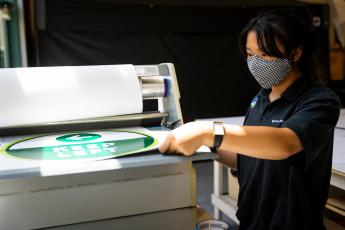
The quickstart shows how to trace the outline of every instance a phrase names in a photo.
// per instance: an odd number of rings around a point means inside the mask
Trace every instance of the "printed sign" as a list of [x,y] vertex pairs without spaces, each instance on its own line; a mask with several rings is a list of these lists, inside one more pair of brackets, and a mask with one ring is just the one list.
[[22,159],[33,160],[47,160],[51,161],[72,160],[79,160],[90,159],[95,160],[111,158],[131,154],[140,152],[152,148],[157,145],[157,140],[151,136],[143,133],[127,131],[120,131],[115,131],[84,132],[67,134],[40,136],[29,138],[11,143],[5,146],[3,153],[9,156]]

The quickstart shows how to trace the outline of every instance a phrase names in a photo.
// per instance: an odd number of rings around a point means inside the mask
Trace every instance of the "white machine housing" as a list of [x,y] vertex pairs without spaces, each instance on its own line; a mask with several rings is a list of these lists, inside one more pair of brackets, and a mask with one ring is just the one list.
[[[12,230],[43,228],[124,216],[195,206],[196,202],[196,179],[195,172],[191,164],[191,160],[199,160],[210,159],[215,157],[211,152],[197,153],[189,158],[181,156],[164,156],[159,153],[98,161],[87,162],[70,165],[54,165],[47,167],[42,166],[22,168],[3,169],[1,165],[6,164],[6,156],[1,155],[0,162],[0,229]],[[157,65],[134,66],[139,78],[154,76],[164,76],[168,84],[168,94],[159,98],[159,113],[168,115],[163,117],[161,124],[162,127],[182,124],[182,115],[179,101],[180,95],[175,72],[173,64],[168,63]],[[7,127],[19,130],[26,127]],[[151,92],[145,92],[148,96]],[[120,119],[126,119],[122,115]],[[128,116],[130,120],[134,116]],[[57,122],[54,126],[59,126]]]

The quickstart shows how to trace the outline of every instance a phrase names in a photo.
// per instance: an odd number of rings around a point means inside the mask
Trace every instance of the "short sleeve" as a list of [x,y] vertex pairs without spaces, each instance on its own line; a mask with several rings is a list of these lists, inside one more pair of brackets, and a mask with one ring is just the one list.
[[299,169],[304,169],[309,167],[320,154],[327,154],[327,151],[332,151],[334,130],[339,117],[340,109],[340,100],[332,91],[326,88],[317,88],[303,95],[295,110],[294,114],[282,124],[282,126],[290,129],[295,132],[303,146],[303,150],[301,152],[294,155],[289,159],[291,164]]

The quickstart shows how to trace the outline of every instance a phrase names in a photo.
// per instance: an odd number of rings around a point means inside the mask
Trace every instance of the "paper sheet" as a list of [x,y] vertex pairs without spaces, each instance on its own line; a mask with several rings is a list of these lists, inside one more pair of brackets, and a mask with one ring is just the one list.
[[4,69],[0,69],[0,127],[3,127],[70,120],[91,118],[126,114],[141,113],[143,108],[142,101],[142,95],[139,81],[133,65],[105,65],[101,66],[48,67],[18,68]]

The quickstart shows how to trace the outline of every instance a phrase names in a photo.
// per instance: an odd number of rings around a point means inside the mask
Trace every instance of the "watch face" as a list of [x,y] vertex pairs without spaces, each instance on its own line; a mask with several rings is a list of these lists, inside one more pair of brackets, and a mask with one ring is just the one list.
[[223,123],[221,122],[214,122],[214,134],[217,135],[224,135],[224,130]]

